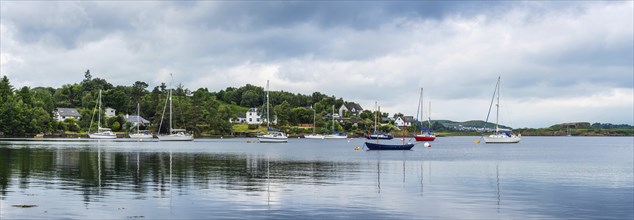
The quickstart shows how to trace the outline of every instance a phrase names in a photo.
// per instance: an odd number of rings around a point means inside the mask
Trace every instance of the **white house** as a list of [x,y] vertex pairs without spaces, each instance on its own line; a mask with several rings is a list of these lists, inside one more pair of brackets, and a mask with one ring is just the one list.
[[[246,113],[246,114],[238,114],[236,120],[230,119],[229,119],[231,123],[238,123],[257,124],[261,124],[266,122],[266,119],[261,117],[263,116],[258,113],[258,108],[250,108]],[[272,116],[272,123],[275,124],[277,123],[277,118],[276,116]]]
[[413,116],[404,116],[402,117],[397,117],[394,121],[394,125],[400,127],[406,127],[411,126],[414,121]]
[[347,111],[351,112],[353,115],[357,115],[358,116],[363,110],[363,109],[359,104],[355,103],[344,103],[339,109],[339,115],[344,115],[344,112]]
[[246,122],[249,124],[261,124],[262,122],[261,115],[259,115],[257,111],[259,109],[255,108],[250,108],[246,113]]
[[54,116],[57,121],[63,121],[68,118],[73,118],[77,120],[81,120],[81,116],[75,108],[57,108],[55,112],[54,111]]
[[116,116],[116,110],[110,107],[106,107],[108,108],[105,108],[105,117],[112,117]]

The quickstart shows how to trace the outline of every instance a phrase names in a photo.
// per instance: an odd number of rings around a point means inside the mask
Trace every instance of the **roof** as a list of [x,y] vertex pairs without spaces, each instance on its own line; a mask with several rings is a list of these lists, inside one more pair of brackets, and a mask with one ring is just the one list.
[[239,114],[238,113],[237,118],[246,118],[246,114]]
[[138,117],[138,121],[143,124],[147,124],[151,123],[147,120],[141,117],[135,115],[130,115],[124,119],[128,122],[135,123],[137,122],[137,117]]
[[415,122],[414,117],[412,116],[403,116],[402,119],[403,121],[408,122]]
[[355,103],[351,103],[353,102],[349,103],[344,103],[344,105],[349,111],[353,109],[353,108],[360,112],[364,110],[363,109],[359,104]]
[[79,117],[82,115],[74,108],[57,108],[57,112],[60,116],[64,116],[68,117],[70,116],[75,117]]

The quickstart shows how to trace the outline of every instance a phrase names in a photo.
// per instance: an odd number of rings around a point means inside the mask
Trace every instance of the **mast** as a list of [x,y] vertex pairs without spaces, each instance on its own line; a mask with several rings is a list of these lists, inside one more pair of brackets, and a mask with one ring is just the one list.
[[499,133],[499,108],[500,90],[500,76],[498,77],[497,90],[497,95],[496,112],[496,133]]
[[269,80],[267,80],[267,85],[266,87],[267,91],[266,95],[267,103],[267,133],[268,133],[270,129],[270,125],[269,110],[270,106],[269,108]]
[[137,133],[140,133],[140,127],[139,129],[140,125],[139,121],[140,119],[139,120],[140,116],[140,105],[141,104],[137,103]]
[[98,133],[100,128],[101,130],[101,125],[100,121],[101,111],[100,113],[101,109],[101,98],[102,90],[99,90],[99,102],[98,106],[99,104],[98,111],[98,129],[97,131]]
[[423,109],[424,109],[423,104],[424,103],[423,100],[424,91],[422,87],[421,90],[419,102],[420,110],[419,108],[420,112],[420,118],[421,118],[420,122],[421,130],[421,134],[423,134],[423,124],[422,120],[424,120]]
[[170,109],[170,134],[172,134],[172,90],[173,90],[171,85],[173,78],[172,73],[170,73],[170,83],[169,85],[170,89],[169,93]]
[[314,112],[313,123],[313,134],[316,134],[316,111],[311,105],[311,109],[312,108]]

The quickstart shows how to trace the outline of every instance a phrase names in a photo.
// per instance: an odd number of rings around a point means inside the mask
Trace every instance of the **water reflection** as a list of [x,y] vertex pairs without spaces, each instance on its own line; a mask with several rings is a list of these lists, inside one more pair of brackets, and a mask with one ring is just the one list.
[[28,188],[32,176],[52,181],[58,178],[62,183],[62,189],[82,191],[86,202],[90,202],[113,191],[127,191],[143,193],[153,190],[161,192],[160,197],[170,197],[173,187],[177,189],[188,187],[190,183],[203,188],[218,186],[230,190],[259,191],[270,191],[271,182],[284,183],[326,185],[342,177],[341,171],[358,168],[358,163],[314,161],[274,160],[262,155],[214,154],[161,152],[121,152],[111,151],[98,145],[97,147],[76,149],[66,148],[0,148],[0,184],[2,195],[6,195],[11,179],[19,178],[20,188]]

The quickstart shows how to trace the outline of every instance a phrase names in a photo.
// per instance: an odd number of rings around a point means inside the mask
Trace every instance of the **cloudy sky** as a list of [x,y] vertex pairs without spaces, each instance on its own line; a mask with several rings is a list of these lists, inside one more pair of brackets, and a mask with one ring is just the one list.
[[90,69],[94,77],[104,78],[115,85],[131,85],[136,81],[146,81],[152,86],[169,81],[169,73],[173,73],[175,82],[193,90],[204,87],[212,91],[249,84],[264,86],[269,78],[271,89],[307,94],[317,91],[359,103],[366,109],[372,109],[375,101],[387,112],[415,115],[421,86],[425,89],[425,103],[432,102],[431,118],[459,121],[485,119],[497,77],[502,76],[501,123],[514,127],[544,127],[563,122],[578,121],[634,124],[634,1],[603,2],[599,1],[478,2],[392,1],[307,2],[277,1],[254,2],[194,1],[178,2],[158,1],[119,2],[99,1],[77,2],[68,1],[50,2],[36,1],[30,2],[0,1],[0,75],[7,75],[15,87],[59,86],[82,81],[84,70]]

